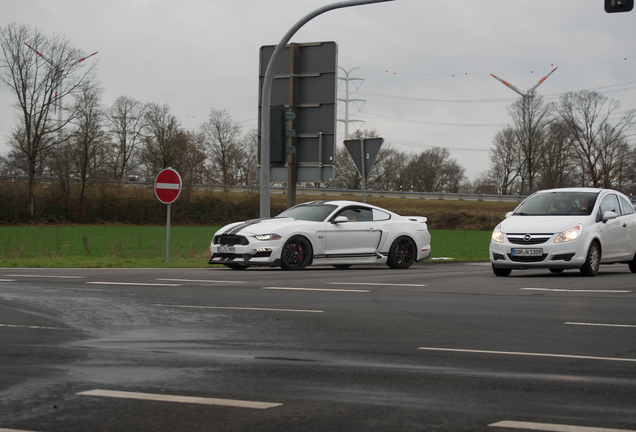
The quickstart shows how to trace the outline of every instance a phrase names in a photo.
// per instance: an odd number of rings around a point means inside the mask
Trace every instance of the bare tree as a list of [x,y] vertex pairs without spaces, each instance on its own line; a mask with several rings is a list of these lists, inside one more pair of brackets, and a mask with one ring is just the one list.
[[542,96],[534,96],[530,97],[523,97],[509,107],[508,111],[514,123],[514,129],[522,158],[522,162],[519,173],[522,179],[522,184],[528,181],[528,192],[531,193],[535,190],[535,179],[540,169],[541,155],[545,142],[547,127],[552,120],[552,106],[544,103]]
[[240,139],[240,126],[233,122],[231,118],[227,112],[212,109],[209,114],[208,121],[200,126],[200,130],[203,137],[203,142],[207,149],[208,155],[213,167],[211,172],[221,174],[212,179],[213,182],[218,182],[224,185],[231,185],[237,183],[237,177],[238,167],[241,165],[243,156]]
[[239,171],[240,175],[238,180],[240,184],[252,186],[258,184],[258,162],[259,158],[258,151],[258,129],[252,129],[245,135],[243,137],[241,141],[242,155],[242,162],[239,167]]
[[542,189],[547,189],[571,186],[575,185],[575,178],[574,174],[577,168],[576,159],[574,155],[571,136],[567,127],[562,121],[554,121],[549,127],[543,152],[540,156],[541,160],[541,166],[539,184]]
[[120,96],[115,101],[108,111],[106,117],[109,132],[113,140],[113,151],[111,155],[112,179],[122,179],[130,170],[135,168],[138,164],[138,152],[143,136],[143,132],[145,125],[145,107],[142,102],[126,96]]
[[612,124],[610,117],[620,108],[620,102],[612,100],[597,92],[584,90],[577,93],[567,93],[562,95],[556,110],[567,126],[572,136],[574,145],[584,165],[584,175],[588,184],[595,187],[610,187],[617,182],[616,176],[618,171],[616,155],[624,152],[625,138],[625,133],[635,127],[636,110],[625,111],[616,124]]
[[489,174],[495,184],[497,192],[504,195],[509,193],[510,187],[519,175],[520,163],[521,163],[519,146],[517,142],[517,136],[513,128],[507,127],[496,134],[493,142],[494,146],[490,151],[491,168]]
[[[75,117],[76,113],[72,110],[66,111],[63,124],[54,120],[52,115],[56,101],[72,94],[78,93],[83,86],[91,83],[93,79],[92,73],[95,63],[82,71],[79,70],[85,63],[77,62],[82,56],[81,51],[71,46],[70,41],[58,36],[49,39],[39,31],[26,26],[13,23],[0,30],[0,47],[3,55],[0,61],[0,79],[15,95],[17,99],[16,107],[19,113],[10,146],[24,154],[27,162],[29,212],[33,217],[34,209],[33,202],[34,196],[33,192],[38,160],[41,154],[60,142],[50,138]],[[46,60],[42,55],[38,53],[46,53]]]
[[70,137],[71,157],[74,163],[74,170],[80,182],[79,211],[79,217],[82,219],[85,193],[88,180],[97,177],[99,170],[102,169],[105,152],[106,136],[103,127],[105,119],[104,111],[101,105],[101,98],[102,90],[96,87],[87,85],[83,87],[83,92],[76,97],[77,125]]
[[449,150],[439,147],[436,147],[425,150],[413,158],[409,167],[409,174],[413,181],[415,191],[430,192],[440,192],[444,190],[448,183],[446,168],[449,162],[450,154]]
[[181,126],[176,117],[170,113],[170,109],[168,105],[161,106],[155,103],[151,103],[147,105],[145,115],[147,132],[143,139],[142,158],[147,170],[150,174],[155,175],[161,170],[170,167],[180,172],[185,159],[184,155],[187,151],[187,138],[181,128]]

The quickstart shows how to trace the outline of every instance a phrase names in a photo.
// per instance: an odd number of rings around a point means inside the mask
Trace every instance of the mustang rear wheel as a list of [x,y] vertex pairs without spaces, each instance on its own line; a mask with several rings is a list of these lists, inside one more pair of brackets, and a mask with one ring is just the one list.
[[395,240],[391,246],[388,257],[387,264],[390,268],[397,269],[407,269],[412,265],[416,257],[416,249],[414,241],[410,237],[403,236]]
[[299,236],[294,236],[286,242],[283,248],[281,258],[281,267],[285,270],[301,270],[311,263],[313,252],[311,244],[305,237]]

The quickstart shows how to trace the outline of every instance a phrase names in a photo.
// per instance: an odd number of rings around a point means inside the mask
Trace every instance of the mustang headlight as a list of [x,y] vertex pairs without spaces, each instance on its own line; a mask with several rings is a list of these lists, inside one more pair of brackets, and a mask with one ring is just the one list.
[[559,233],[554,241],[556,243],[567,242],[575,240],[581,235],[582,229],[581,225],[577,225],[560,233]]
[[271,234],[261,234],[253,236],[258,240],[261,241],[265,241],[276,240],[281,239],[281,236],[277,234],[273,233],[269,233]]
[[499,243],[503,243],[504,241],[504,236],[501,230],[500,225],[501,224],[497,225],[492,234],[492,240],[495,242]]

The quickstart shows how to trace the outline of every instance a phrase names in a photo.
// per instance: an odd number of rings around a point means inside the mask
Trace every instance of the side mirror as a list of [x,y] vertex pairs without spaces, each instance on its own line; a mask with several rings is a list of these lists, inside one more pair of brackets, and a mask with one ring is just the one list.
[[338,216],[331,222],[335,224],[344,223],[348,222],[348,218],[345,216]]
[[602,219],[603,223],[607,222],[609,220],[617,218],[618,216],[615,212],[611,211],[606,211],[603,215]]
[[507,219],[509,217],[513,214],[513,212],[509,212],[505,214],[505,218]]

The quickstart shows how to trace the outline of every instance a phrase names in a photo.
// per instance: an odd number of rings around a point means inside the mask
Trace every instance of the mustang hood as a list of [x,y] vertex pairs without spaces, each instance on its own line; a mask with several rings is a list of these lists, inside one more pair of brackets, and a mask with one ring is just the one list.
[[257,219],[231,224],[225,227],[222,233],[228,235],[236,235],[263,234],[270,233],[278,227],[289,224],[297,221],[292,218],[265,218],[263,219]]
[[510,216],[501,223],[501,228],[504,233],[514,233],[518,234],[533,233],[557,233],[569,228],[573,225],[584,222],[583,221],[590,216]]

